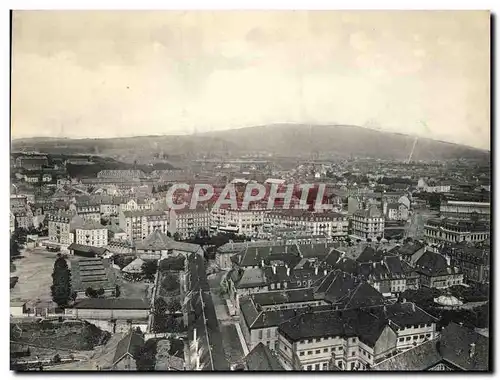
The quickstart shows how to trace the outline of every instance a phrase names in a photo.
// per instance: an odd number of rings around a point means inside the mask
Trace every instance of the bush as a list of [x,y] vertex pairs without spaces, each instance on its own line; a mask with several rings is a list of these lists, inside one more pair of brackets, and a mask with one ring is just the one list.
[[179,283],[178,277],[171,274],[166,274],[164,278],[162,280],[162,288],[166,290],[166,291],[170,291],[179,289],[180,284]]

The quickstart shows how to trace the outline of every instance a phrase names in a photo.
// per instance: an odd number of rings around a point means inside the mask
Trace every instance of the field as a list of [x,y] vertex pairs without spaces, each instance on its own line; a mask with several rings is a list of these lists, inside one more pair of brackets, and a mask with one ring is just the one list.
[[52,284],[52,276],[53,267],[57,254],[48,252],[39,248],[32,250],[26,250],[21,254],[25,257],[15,261],[16,270],[10,275],[20,277],[14,288],[10,292],[10,296],[11,300],[19,300],[28,301],[28,307],[32,307],[38,304],[44,304],[51,303],[52,300],[50,288]]

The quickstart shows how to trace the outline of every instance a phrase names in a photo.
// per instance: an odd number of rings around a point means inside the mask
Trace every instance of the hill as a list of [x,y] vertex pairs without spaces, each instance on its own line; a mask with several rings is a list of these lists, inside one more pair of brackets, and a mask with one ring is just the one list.
[[[407,135],[374,130],[356,126],[340,125],[323,126],[315,125],[311,126],[300,124],[274,124],[270,125],[205,133],[194,135],[170,136],[147,136],[105,139],[39,139],[35,138],[14,140],[11,147],[16,150],[36,150],[49,153],[60,153],[64,152],[81,153],[98,152],[103,155],[122,154],[130,151],[136,154],[153,154],[159,152],[166,152],[170,155],[180,155],[186,157],[202,154],[209,155],[239,156],[245,154],[270,153],[276,156],[297,157],[325,156],[356,157],[368,157],[384,159],[406,159],[412,148],[415,137]],[[431,160],[461,158],[487,158],[490,152],[466,146],[419,137],[413,155],[414,160]]]

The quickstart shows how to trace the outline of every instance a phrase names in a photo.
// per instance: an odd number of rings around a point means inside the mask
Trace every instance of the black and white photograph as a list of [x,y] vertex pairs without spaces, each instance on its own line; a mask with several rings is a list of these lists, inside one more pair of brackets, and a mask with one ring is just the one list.
[[10,10],[10,86],[9,97],[10,149],[10,370],[16,372],[119,372],[212,371],[219,372],[492,372],[492,305],[490,298],[492,231],[492,13],[488,10],[110,10],[18,10]]

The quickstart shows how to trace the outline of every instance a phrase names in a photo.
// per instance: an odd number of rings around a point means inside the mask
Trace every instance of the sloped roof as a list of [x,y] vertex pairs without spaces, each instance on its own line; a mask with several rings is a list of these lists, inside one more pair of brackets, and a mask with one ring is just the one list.
[[174,240],[158,229],[156,229],[142,241],[137,243],[136,246],[137,249],[146,250],[165,250],[169,249],[171,244]]
[[423,371],[441,362],[442,358],[437,348],[437,340],[431,340],[401,353],[381,362],[373,367],[372,370],[377,371]]
[[246,366],[249,371],[283,371],[285,370],[274,353],[265,345],[261,342],[254,347],[244,359]]
[[456,274],[461,273],[460,269],[456,267],[448,266],[447,262],[445,257],[437,253],[429,251],[427,251],[416,261],[415,268],[417,272],[432,276],[451,274]]
[[[452,322],[442,331],[439,348],[440,353],[445,360],[455,366],[468,371],[485,371],[489,369],[489,339],[471,329],[464,327]],[[471,345],[474,344],[474,351],[471,356]]]
[[144,260],[141,259],[141,258],[137,258],[134,260],[122,269],[123,272],[128,273],[142,273],[142,265],[144,264]]
[[143,346],[144,342],[143,337],[139,334],[133,331],[131,331],[118,343],[116,348],[115,355],[113,361],[113,366],[115,366],[124,356],[129,355],[133,357],[135,356],[138,349]]

